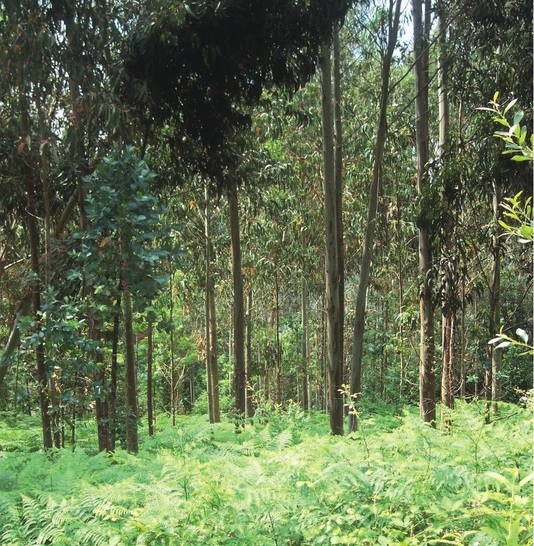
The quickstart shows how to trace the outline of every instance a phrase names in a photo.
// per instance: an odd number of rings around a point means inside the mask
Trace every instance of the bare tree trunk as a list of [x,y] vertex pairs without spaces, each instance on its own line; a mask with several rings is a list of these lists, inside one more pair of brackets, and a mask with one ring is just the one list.
[[115,451],[116,435],[116,409],[118,386],[118,351],[120,332],[119,332],[121,313],[121,298],[119,294],[115,303],[115,310],[113,320],[113,332],[110,374],[109,410],[110,430],[110,451]]
[[302,406],[304,410],[311,411],[311,389],[309,373],[310,359],[309,326],[309,319],[308,308],[309,304],[308,297],[308,289],[305,277],[303,276],[301,283],[302,283],[301,292],[301,318],[302,340],[301,356],[302,362],[302,369],[301,373],[302,377]]
[[[492,251],[493,257],[490,293],[490,329],[489,336],[491,340],[500,332],[501,314],[501,257],[502,247],[498,232],[494,234],[492,245]],[[491,392],[492,410],[494,414],[498,414],[498,403],[500,399],[500,385],[499,376],[501,367],[502,349],[496,349],[492,344],[491,349],[491,381],[487,388],[487,393]],[[499,225],[500,213],[500,204],[502,199],[501,190],[498,182],[494,182],[493,208],[495,228],[497,230]]]
[[209,362],[211,381],[211,391],[213,418],[213,423],[219,423],[221,419],[220,410],[219,376],[217,349],[217,323],[216,316],[215,293],[212,280],[210,286],[209,309],[210,333],[210,341],[209,345],[210,357]]
[[343,420],[344,408],[342,391],[343,375],[343,348],[342,343],[343,331],[342,308],[340,300],[339,242],[338,231],[339,224],[338,216],[342,212],[337,208],[338,201],[336,184],[335,169],[333,122],[332,70],[331,53],[329,45],[323,45],[321,55],[322,105],[324,180],[323,179],[326,240],[325,274],[326,278],[326,312],[327,350],[329,385],[329,409],[331,433],[335,435],[343,435]]
[[151,319],[149,316],[147,323],[147,378],[146,385],[147,407],[147,414],[148,430],[149,436],[154,436],[154,411],[153,388],[153,368],[154,342],[153,335],[154,327]]
[[277,404],[282,404],[282,380],[281,357],[280,335],[279,316],[279,295],[278,272],[275,267],[274,277],[275,275],[275,280],[273,304],[273,322],[275,329],[275,358],[276,380],[276,395],[275,399]]
[[430,0],[413,0],[414,50],[415,99],[417,167],[417,189],[420,203],[419,236],[419,265],[421,278],[420,313],[420,360],[419,379],[420,413],[422,419],[435,425],[436,418],[434,357],[435,353],[433,289],[433,269],[430,221],[424,216],[429,212],[424,210],[424,200],[428,192],[429,129],[428,110],[428,84],[430,13]]
[[211,222],[209,204],[209,196],[208,187],[206,183],[205,188],[205,214],[204,218],[205,222],[205,315],[206,357],[207,383],[209,412],[210,423],[220,423],[219,383],[219,379],[217,359],[217,336],[215,298],[213,284],[211,262]]
[[234,178],[231,186],[228,190],[228,195],[230,215],[230,221],[232,256],[233,283],[234,293],[233,319],[234,341],[233,346],[235,395],[235,409],[240,419],[246,415],[246,376],[244,346],[244,304],[243,281],[241,259],[241,246],[240,237],[239,214],[237,191],[237,184]]
[[[386,55],[382,60],[381,91],[381,98],[372,179],[370,187],[366,227],[364,239],[362,259],[356,305],[353,336],[353,344],[351,360],[351,380],[350,393],[355,404],[361,392],[363,348],[367,294],[368,290],[373,252],[374,236],[380,183],[382,175],[382,164],[387,133],[387,107],[389,99],[389,86],[391,62],[397,39],[399,23],[401,1],[397,0],[394,13],[392,1],[390,3],[389,18],[388,47]],[[357,416],[352,412],[349,416],[349,432],[355,431],[357,427]]]
[[171,262],[170,266],[171,270],[170,274],[169,291],[169,300],[170,336],[170,357],[171,361],[170,372],[170,409],[172,422],[172,426],[176,427],[177,392],[176,379],[175,345],[174,340],[174,277]]
[[403,319],[404,307],[404,278],[403,259],[402,248],[400,244],[401,238],[401,231],[400,222],[401,218],[400,207],[400,198],[397,184],[396,209],[397,216],[396,237],[399,249],[398,252],[397,274],[398,278],[398,307],[400,319],[399,326],[399,339],[401,346],[399,358],[400,364],[399,398],[402,400],[404,393],[404,387],[406,379],[406,364],[404,358],[404,323]]
[[252,288],[249,288],[246,303],[246,347],[245,360],[247,383],[246,407],[247,409],[246,413],[247,417],[252,418],[254,415],[254,392],[250,383],[252,375],[252,303],[253,299]]
[[133,327],[133,314],[130,290],[128,286],[123,286],[124,323],[125,333],[125,382],[126,414],[125,419],[126,423],[126,448],[129,453],[138,453],[138,412],[137,389],[137,377],[134,334]]
[[[457,270],[455,240],[456,236],[455,232],[454,203],[450,203],[449,211],[443,227],[441,271],[441,277],[449,280],[442,289],[442,361],[441,400],[442,404],[441,421],[442,429],[448,430],[452,423],[449,410],[454,409],[454,367],[455,357],[454,350],[455,328],[455,319],[458,296]],[[448,159],[449,145],[449,108],[446,48],[447,36],[447,25],[444,2],[439,1],[437,5],[438,24],[438,92],[439,132],[439,151],[442,169],[446,164]],[[445,191],[442,199],[446,199],[449,192]]]

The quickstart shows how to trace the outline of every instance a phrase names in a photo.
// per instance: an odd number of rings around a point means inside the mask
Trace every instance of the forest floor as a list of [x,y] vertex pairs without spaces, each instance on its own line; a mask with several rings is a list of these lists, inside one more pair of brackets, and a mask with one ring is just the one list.
[[452,429],[446,434],[421,423],[415,408],[381,405],[363,409],[358,433],[336,438],[328,434],[328,417],[321,413],[305,414],[292,405],[286,411],[272,410],[265,421],[249,425],[238,435],[231,420],[211,426],[205,416],[181,416],[173,429],[166,418],[158,420],[156,436],[148,437],[142,427],[140,452],[133,456],[120,449],[113,454],[96,454],[94,423],[79,423],[77,448],[46,453],[39,451],[40,435],[38,418],[0,413],[0,544],[4,546],[48,544],[77,545],[285,546],[350,544],[357,545],[428,545],[515,546],[532,545],[532,438],[532,409],[502,403],[499,415],[485,426],[483,402],[459,403],[451,415]]

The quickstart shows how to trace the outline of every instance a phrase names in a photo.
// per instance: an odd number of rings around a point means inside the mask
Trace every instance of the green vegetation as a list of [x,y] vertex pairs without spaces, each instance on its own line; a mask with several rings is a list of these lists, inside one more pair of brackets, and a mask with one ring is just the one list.
[[163,416],[157,423],[155,436],[147,437],[145,428],[140,428],[140,451],[136,457],[123,451],[96,454],[94,423],[79,426],[79,439],[75,450],[34,451],[40,444],[38,420],[4,413],[0,422],[3,450],[0,456],[0,544],[7,546],[38,544],[71,545],[230,545],[234,546],[366,544],[371,545],[457,545],[515,546],[532,544],[532,504],[531,409],[501,403],[499,419],[484,425],[484,403],[457,403],[450,434],[444,434],[420,422],[415,408],[381,404],[362,408],[359,431],[347,437],[329,437],[327,415],[305,412],[290,403],[285,411],[274,406],[237,436],[230,421],[210,426],[204,416],[179,417],[175,429]]

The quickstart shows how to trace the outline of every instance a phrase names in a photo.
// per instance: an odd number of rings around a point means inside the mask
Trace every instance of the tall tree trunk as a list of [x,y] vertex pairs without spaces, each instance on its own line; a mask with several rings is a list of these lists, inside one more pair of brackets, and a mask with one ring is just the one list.
[[251,383],[250,385],[252,374],[252,305],[253,297],[252,288],[249,288],[246,303],[246,347],[245,360],[247,383],[247,395],[246,397],[247,417],[252,418],[254,415],[254,394]]
[[434,361],[435,353],[433,287],[433,268],[430,219],[425,216],[433,211],[425,210],[424,202],[428,192],[429,129],[428,108],[428,74],[429,64],[430,0],[413,0],[414,50],[416,152],[417,150],[417,188],[419,200],[419,266],[421,278],[420,297],[420,351],[419,384],[420,412],[421,418],[435,426],[436,414],[435,391],[435,374]]
[[[382,175],[382,166],[387,130],[387,107],[389,99],[389,86],[391,61],[397,42],[401,1],[397,0],[393,12],[393,2],[390,2],[388,37],[388,46],[386,54],[382,62],[380,112],[375,149],[372,178],[370,187],[365,236],[364,237],[363,251],[355,313],[351,362],[351,378],[350,393],[355,404],[361,392],[362,367],[366,304],[373,253],[374,236],[380,183]],[[349,416],[349,432],[355,431],[357,427],[357,416],[354,411]]]
[[[443,232],[442,241],[441,277],[448,279],[446,286],[442,287],[442,361],[441,400],[442,404],[441,421],[442,429],[447,430],[451,427],[450,413],[445,410],[454,408],[454,369],[455,355],[454,351],[455,329],[455,319],[459,287],[457,281],[457,272],[455,240],[456,220],[453,216],[454,212],[454,203],[446,200],[451,192],[444,188],[443,194],[444,204],[447,208],[446,219],[442,228]],[[447,37],[447,23],[444,2],[440,0],[437,4],[438,26],[438,102],[439,124],[439,151],[441,162],[441,167],[444,168],[448,159],[449,145],[449,105],[446,49]],[[445,185],[450,183],[445,179]]]
[[275,358],[276,380],[276,397],[275,399],[277,404],[282,404],[282,380],[281,357],[280,332],[279,317],[279,293],[278,272],[275,267],[274,277],[275,276],[274,282],[275,284],[274,288],[273,309],[273,322],[275,329]]
[[[491,340],[500,332],[501,314],[501,257],[502,249],[501,240],[497,231],[493,236],[492,247],[493,260],[492,267],[492,273],[490,291],[490,329],[489,336]],[[502,349],[497,349],[491,344],[491,372],[487,389],[488,394],[493,403],[492,410],[495,415],[498,411],[498,403],[500,399],[500,385],[499,376],[501,367]],[[502,199],[501,190],[498,182],[494,182],[493,209],[495,230],[499,230],[500,209],[500,204]]]
[[332,72],[331,49],[327,44],[322,46],[321,57],[322,105],[324,179],[323,177],[326,242],[325,271],[326,281],[326,311],[327,351],[329,386],[329,409],[331,433],[335,435],[343,435],[343,420],[344,408],[342,391],[343,375],[343,348],[342,343],[343,331],[342,308],[340,300],[339,242],[338,231],[338,215],[342,213],[338,208],[338,202],[335,171],[333,120]]
[[146,385],[147,407],[147,419],[149,436],[154,436],[154,415],[153,384],[154,340],[153,332],[154,330],[153,322],[150,317],[148,317],[147,326],[147,378]]
[[170,265],[171,269],[169,287],[169,300],[170,336],[170,409],[172,422],[172,426],[176,427],[176,413],[177,405],[176,400],[177,396],[176,375],[175,349],[174,336],[174,277],[172,269],[172,262]]
[[[31,288],[33,313],[37,330],[42,330],[41,314],[40,232],[37,220],[38,214],[36,206],[37,198],[37,192],[35,179],[31,164],[31,159],[29,154],[30,130],[30,117],[28,100],[23,91],[20,98],[22,115],[22,141],[26,143],[23,152],[23,160],[25,167],[25,181],[27,200],[27,222],[30,250],[31,267],[34,278]],[[42,341],[36,347],[36,363],[39,386],[39,402],[41,413],[41,420],[44,449],[53,448],[52,422],[49,408],[50,404],[48,374],[45,357],[45,347]]]
[[233,321],[234,340],[233,345],[234,369],[235,403],[235,408],[239,419],[243,418],[246,414],[246,375],[244,345],[244,304],[243,281],[241,259],[241,249],[237,184],[234,178],[228,190],[228,196],[230,216],[230,222],[232,257],[233,285],[234,292]]
[[[311,411],[311,385],[309,373],[310,361],[309,319],[308,307],[309,307],[307,282],[304,274],[301,283],[301,319],[302,341],[301,351],[302,369],[301,373],[302,377],[302,406],[304,410]],[[302,236],[304,242],[304,233]]]
[[219,381],[219,377],[217,359],[217,335],[215,298],[212,275],[211,260],[211,220],[210,215],[208,186],[206,183],[205,188],[205,211],[204,218],[205,240],[205,315],[206,357],[207,383],[209,414],[210,423],[216,423],[220,422]]
[[212,280],[210,287],[209,310],[210,332],[210,342],[209,346],[210,354],[210,358],[209,362],[211,379],[213,422],[215,423],[219,423],[221,419],[220,410],[219,375],[218,361],[217,344],[217,324],[216,315],[215,292]]
[[113,317],[112,346],[110,373],[109,410],[110,432],[110,451],[115,451],[116,435],[117,428],[116,423],[116,417],[117,413],[116,409],[118,386],[118,353],[120,333],[121,303],[120,292],[115,303],[115,309]]
[[123,292],[124,318],[125,340],[125,383],[126,413],[125,417],[126,433],[126,448],[129,453],[138,453],[138,410],[137,387],[137,377],[135,347],[135,341],[133,327],[133,313],[130,289],[127,285],[123,285]]
[[[43,232],[44,254],[41,261],[44,263],[44,288],[45,286],[44,305],[51,302],[46,301],[48,294],[48,290],[51,286],[51,278],[52,272],[51,265],[51,247],[52,243],[51,212],[49,178],[48,174],[49,168],[47,146],[42,146],[39,165],[43,208],[44,210],[44,228]],[[49,373],[48,385],[48,389],[50,400],[50,415],[54,446],[58,449],[62,447],[61,430],[61,406],[56,382],[57,378],[56,372],[60,370],[54,364]],[[40,97],[38,97],[36,103],[36,108],[38,112],[39,128],[40,141],[45,143],[46,133],[44,115],[45,115],[42,107]],[[46,331],[48,328],[48,322],[50,319],[48,313],[44,319]]]
[[[341,57],[339,35],[340,25],[336,24],[333,31],[332,53],[333,57],[333,104],[334,126],[334,180],[336,215],[336,242],[338,287],[339,317],[337,332],[337,343],[339,348],[338,381],[344,384],[344,335],[345,313],[345,262],[343,224],[343,145],[341,99]],[[340,411],[344,414],[344,398],[341,402],[343,406]],[[335,419],[340,419],[339,414]],[[341,434],[344,431],[341,426]]]
[[400,365],[399,398],[402,400],[404,396],[404,387],[406,379],[406,365],[404,357],[404,322],[403,318],[404,308],[404,276],[403,261],[402,246],[399,242],[402,240],[401,233],[401,214],[400,209],[401,205],[398,184],[396,184],[397,188],[396,197],[396,212],[397,216],[396,221],[396,240],[398,247],[397,275],[398,279],[398,308],[400,320],[399,323],[399,341],[401,345],[399,357]]

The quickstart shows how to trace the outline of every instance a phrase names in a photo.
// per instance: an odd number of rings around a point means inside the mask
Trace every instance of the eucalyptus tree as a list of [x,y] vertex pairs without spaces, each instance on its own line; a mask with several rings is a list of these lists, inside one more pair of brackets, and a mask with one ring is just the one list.
[[[396,48],[401,10],[401,2],[391,0],[387,14],[387,43],[382,46],[381,94],[379,117],[373,163],[373,171],[369,194],[369,200],[359,285],[356,306],[351,364],[351,374],[350,395],[356,398],[361,395],[361,376],[365,320],[365,310],[373,250],[379,188],[383,169],[382,164],[387,133],[387,113],[389,98],[391,65],[394,52]],[[353,412],[350,417],[349,430],[354,431],[357,425],[356,416]]]
[[332,47],[327,43],[323,44],[321,54],[322,123],[324,172],[323,173],[326,251],[325,256],[325,276],[326,280],[325,301],[326,312],[329,382],[329,403],[330,425],[332,434],[343,435],[343,415],[344,411],[342,391],[343,377],[344,278],[344,272],[342,217],[342,192],[341,137],[339,84],[339,49],[338,38],[336,38],[337,47],[335,52],[338,58],[334,61],[337,69],[333,75]]
[[431,220],[429,216],[432,212],[429,208],[429,174],[428,170],[430,147],[429,134],[429,56],[431,21],[431,0],[413,0],[414,67],[415,83],[415,111],[417,170],[417,186],[420,203],[419,232],[419,259],[421,295],[420,300],[420,409],[421,417],[425,422],[434,423],[436,418],[435,395],[435,361],[433,277],[433,262]]

